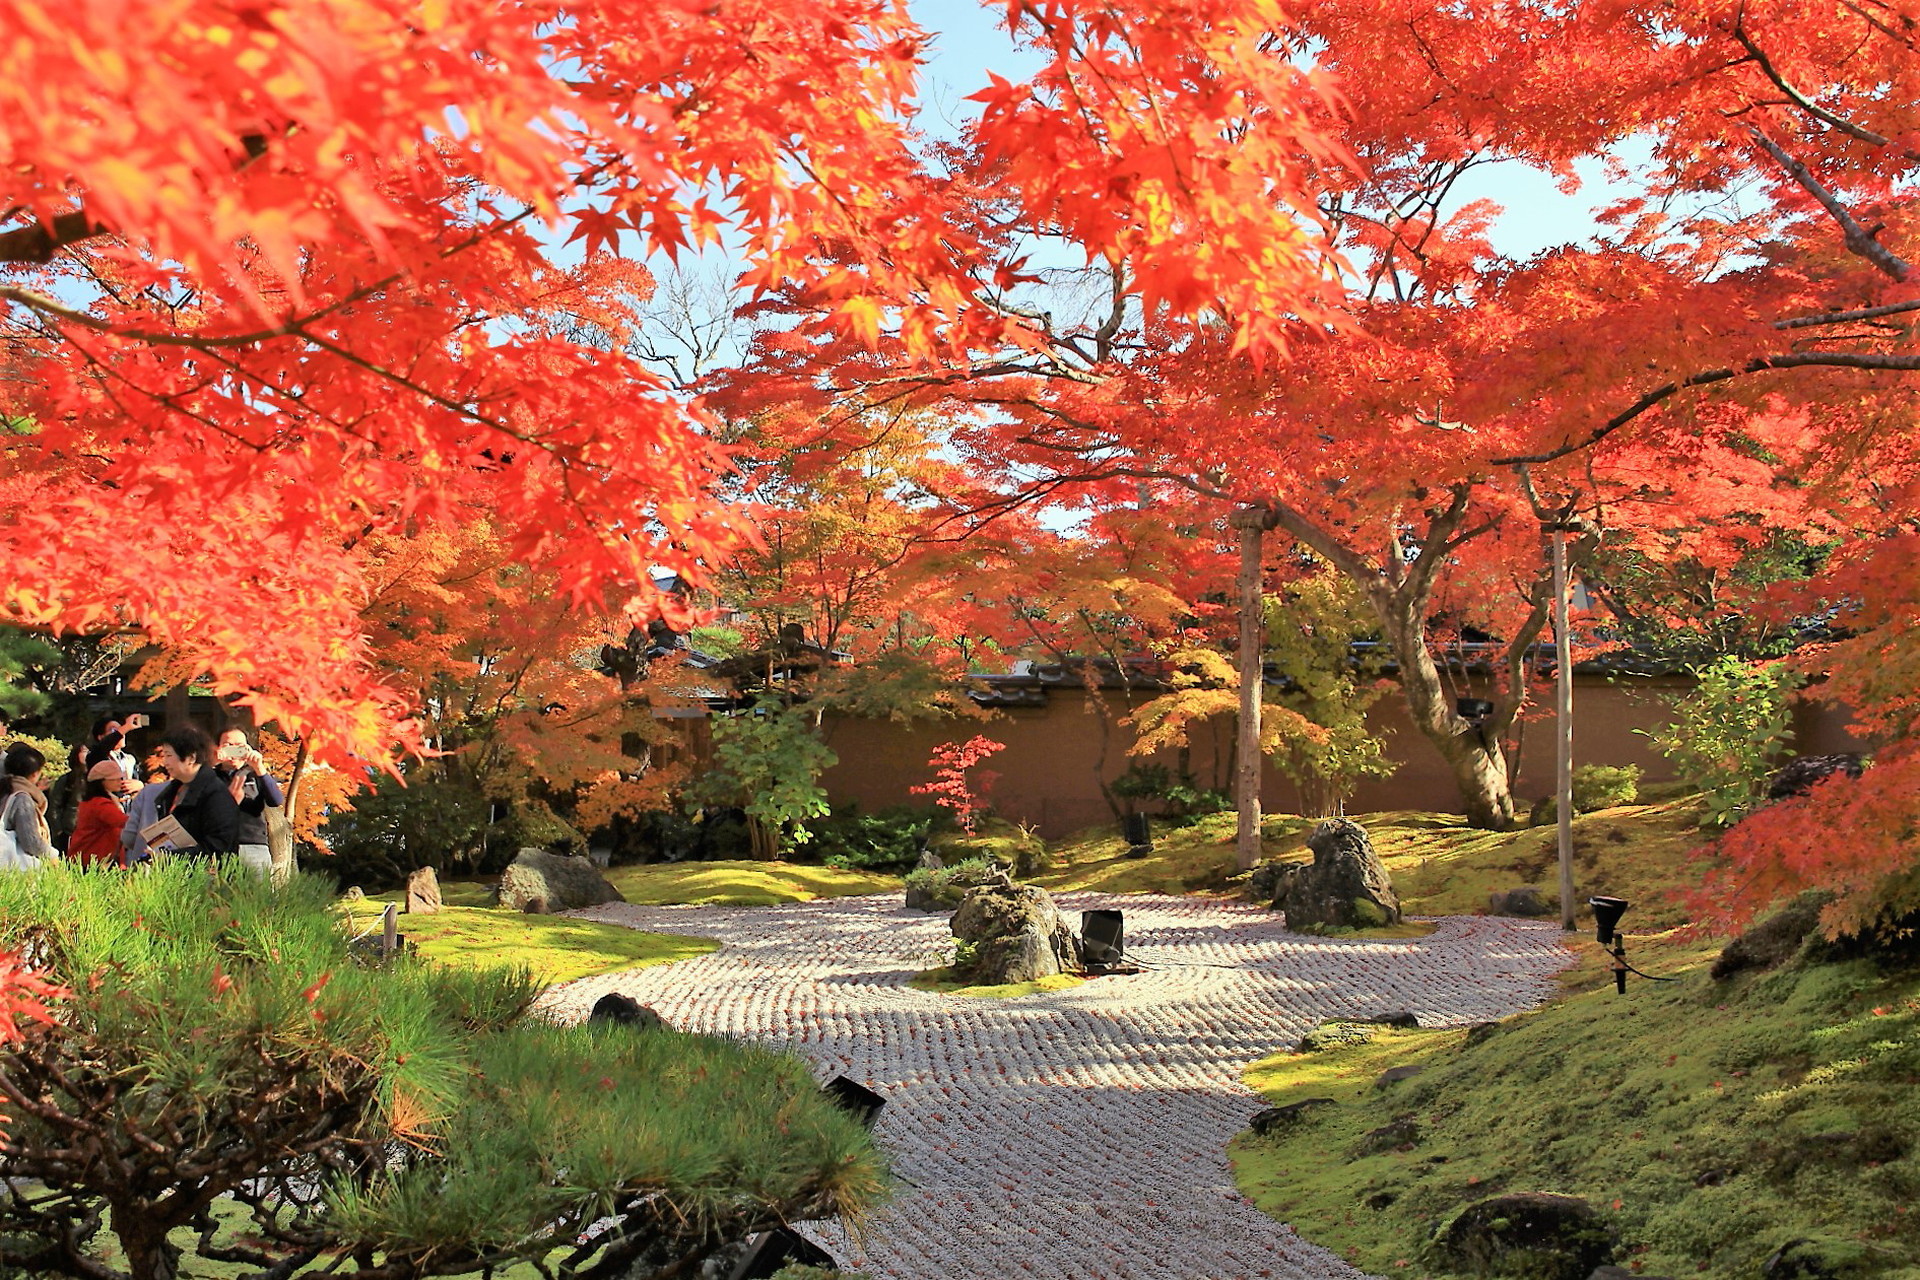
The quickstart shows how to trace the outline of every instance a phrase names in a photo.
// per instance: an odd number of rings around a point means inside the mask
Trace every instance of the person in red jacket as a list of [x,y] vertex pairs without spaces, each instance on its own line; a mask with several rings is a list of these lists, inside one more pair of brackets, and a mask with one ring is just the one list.
[[124,866],[120,836],[126,817],[117,799],[118,793],[124,789],[124,779],[118,762],[104,758],[88,770],[74,832],[70,838],[68,848],[69,857],[83,866]]

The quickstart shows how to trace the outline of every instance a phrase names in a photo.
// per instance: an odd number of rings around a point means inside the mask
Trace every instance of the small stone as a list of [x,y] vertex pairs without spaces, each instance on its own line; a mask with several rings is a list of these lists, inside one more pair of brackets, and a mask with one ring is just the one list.
[[1420,1074],[1425,1069],[1423,1065],[1409,1064],[1392,1067],[1382,1072],[1376,1079],[1374,1088],[1381,1089]]
[[1381,1127],[1371,1130],[1362,1137],[1356,1152],[1356,1157],[1385,1153],[1390,1151],[1410,1149],[1418,1144],[1422,1135],[1419,1124],[1410,1116],[1401,1116]]
[[594,1005],[588,1016],[588,1024],[609,1024],[629,1027],[637,1031],[672,1030],[671,1026],[656,1010],[618,992],[605,994]]
[[1395,1011],[1374,1014],[1359,1020],[1365,1023],[1399,1029],[1418,1029],[1421,1025],[1417,1016],[1409,1011]]
[[521,907],[523,913],[531,915],[541,915],[548,914],[548,904],[546,899],[542,897],[532,897],[524,900]]
[[1316,1053],[1343,1046],[1370,1043],[1376,1034],[1373,1025],[1349,1021],[1328,1021],[1312,1029],[1294,1045],[1295,1053]]
[[1257,1136],[1268,1137],[1295,1127],[1303,1120],[1310,1109],[1334,1104],[1334,1098],[1309,1098],[1297,1102],[1265,1109],[1255,1114],[1250,1121],[1250,1128]]
[[343,892],[342,897],[347,901],[357,902],[366,899],[366,893],[358,886],[350,886]]
[[1512,889],[1491,893],[1489,897],[1488,913],[1492,915],[1532,918],[1544,917],[1557,909],[1556,904],[1549,902],[1538,888],[1531,886],[1523,886]]
[[1576,1197],[1546,1193],[1522,1192],[1494,1196],[1467,1206],[1441,1227],[1434,1238],[1435,1253],[1446,1266],[1471,1276],[1522,1274],[1542,1280],[1587,1280],[1596,1267],[1612,1263],[1615,1245],[1612,1230],[1590,1203]]
[[439,911],[443,906],[442,896],[435,871],[432,867],[422,867],[413,871],[408,878],[403,910],[409,914],[431,914]]

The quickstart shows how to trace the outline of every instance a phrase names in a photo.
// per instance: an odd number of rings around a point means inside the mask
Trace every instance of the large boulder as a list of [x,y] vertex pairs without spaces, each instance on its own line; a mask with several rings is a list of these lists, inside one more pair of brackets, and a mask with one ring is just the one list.
[[972,958],[961,967],[960,977],[976,985],[997,985],[1027,982],[1082,968],[1081,940],[1059,912],[1048,892],[1035,886],[1014,884],[1002,874],[993,881],[969,890],[952,918],[950,928]]
[[1285,913],[1289,929],[1330,928],[1363,928],[1398,923],[1403,915],[1385,866],[1373,850],[1365,829],[1347,818],[1322,821],[1307,842],[1314,855],[1312,864],[1293,864],[1280,879],[1271,906]]
[[1442,1264],[1465,1275],[1523,1277],[1527,1280],[1586,1280],[1596,1268],[1614,1262],[1614,1234],[1599,1213],[1585,1200],[1563,1195],[1523,1192],[1496,1196],[1468,1205],[1438,1230],[1432,1246]]
[[504,869],[499,886],[499,905],[512,910],[526,910],[531,903],[540,902],[544,911],[558,912],[625,900],[587,857],[554,854],[537,848],[522,848],[513,862]]
[[1773,774],[1769,782],[1768,799],[1774,801],[1808,794],[1816,784],[1838,774],[1857,779],[1863,774],[1863,759],[1858,753],[1837,753],[1833,754],[1797,757]]

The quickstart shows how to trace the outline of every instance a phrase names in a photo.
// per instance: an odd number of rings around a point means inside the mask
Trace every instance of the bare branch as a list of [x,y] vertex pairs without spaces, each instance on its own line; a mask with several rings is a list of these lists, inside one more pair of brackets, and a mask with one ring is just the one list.
[[1777,330],[1788,330],[1854,322],[1907,313],[1920,310],[1920,299],[1853,310],[1777,320],[1771,326]]
[[1742,25],[1737,22],[1733,33],[1736,39],[1748,52],[1766,77],[1796,105],[1813,117],[1855,139],[1877,147],[1889,146],[1890,140],[1870,130],[1855,124],[1819,106],[1784,79],[1767,57],[1750,38]]
[[1512,466],[1552,462],[1591,447],[1681,391],[1757,373],[1788,368],[1825,367],[1887,372],[1920,372],[1920,355],[1905,356],[1868,353],[1807,351],[1756,358],[1739,369],[1708,370],[1648,392],[1581,439],[1542,453],[1491,459],[1489,465]]
[[1876,231],[1870,231],[1860,225],[1843,203],[1817,178],[1805,164],[1790,155],[1756,126],[1749,124],[1747,128],[1750,135],[1789,175],[1824,207],[1842,229],[1844,243],[1848,249],[1897,281],[1905,282],[1911,274],[1911,266],[1875,239]]
[[60,248],[107,233],[108,227],[94,221],[82,210],[56,216],[50,223],[38,222],[0,234],[0,263],[37,264],[49,262]]

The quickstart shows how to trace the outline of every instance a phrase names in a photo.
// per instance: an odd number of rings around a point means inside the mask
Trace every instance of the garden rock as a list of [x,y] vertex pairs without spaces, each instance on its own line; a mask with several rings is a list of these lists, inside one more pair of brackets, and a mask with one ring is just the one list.
[[1744,971],[1773,968],[1791,959],[1798,953],[1807,937],[1817,929],[1822,908],[1834,898],[1830,892],[1815,890],[1801,894],[1777,912],[1752,927],[1726,945],[1711,967],[1710,974],[1714,980],[1724,980]]
[[1797,757],[1775,773],[1769,782],[1768,799],[1774,801],[1808,794],[1816,784],[1839,773],[1851,778],[1859,778],[1863,771],[1862,757],[1857,753],[1837,753],[1824,755]]
[[1489,894],[1488,914],[1526,918],[1543,917],[1553,913],[1558,905],[1550,903],[1537,887],[1523,886],[1505,891]]
[[1326,1021],[1307,1032],[1294,1046],[1294,1052],[1304,1054],[1321,1052],[1344,1046],[1371,1043],[1376,1033],[1375,1028],[1378,1024],[1349,1021]]
[[513,862],[505,868],[500,881],[500,905],[511,910],[526,910],[531,902],[541,901],[546,911],[565,911],[626,900],[587,858],[555,854],[533,848],[522,848]]
[[1356,1153],[1356,1158],[1411,1148],[1418,1145],[1422,1135],[1420,1127],[1416,1120],[1410,1116],[1402,1116],[1363,1135]]
[[1425,1068],[1419,1064],[1407,1064],[1389,1068],[1381,1072],[1375,1081],[1374,1088],[1382,1089],[1420,1074]]
[[1468,1205],[1437,1231],[1434,1250],[1449,1267],[1471,1275],[1527,1277],[1531,1280],[1586,1280],[1596,1268],[1613,1262],[1614,1237],[1607,1223],[1588,1202],[1578,1197],[1522,1191],[1496,1196]]
[[1264,1109],[1253,1116],[1250,1121],[1251,1131],[1258,1136],[1267,1137],[1284,1132],[1302,1123],[1310,1109],[1336,1104],[1332,1098],[1308,1098],[1294,1103]]
[[1080,939],[1062,917],[1048,892],[1035,886],[1014,884],[1003,875],[993,882],[968,890],[950,924],[952,935],[973,947],[973,959],[963,976],[976,985],[998,985],[1028,982],[1081,968],[1082,958]]
[[1248,877],[1242,896],[1248,901],[1266,903],[1272,901],[1279,891],[1280,883],[1297,863],[1291,861],[1265,860],[1255,864]]
[[1818,1241],[1805,1238],[1795,1238],[1787,1241],[1777,1248],[1762,1265],[1760,1274],[1766,1280],[1836,1280],[1849,1269],[1843,1260],[1830,1256],[1830,1248]]
[[405,897],[404,911],[409,914],[430,914],[439,911],[443,905],[441,893],[436,874],[432,867],[421,867],[412,872],[408,878]]
[[1376,1013],[1364,1018],[1355,1020],[1364,1023],[1398,1029],[1418,1029],[1421,1025],[1418,1016],[1409,1011],[1400,1010]]
[[1280,881],[1271,907],[1285,913],[1288,928],[1296,931],[1308,927],[1360,928],[1399,923],[1403,915],[1386,868],[1372,848],[1364,828],[1346,818],[1322,821],[1307,841],[1315,856],[1311,864],[1292,864]]
[[605,1024],[629,1027],[636,1031],[672,1030],[670,1024],[655,1010],[629,997],[613,991],[601,997],[592,1007],[587,1020],[589,1024]]

